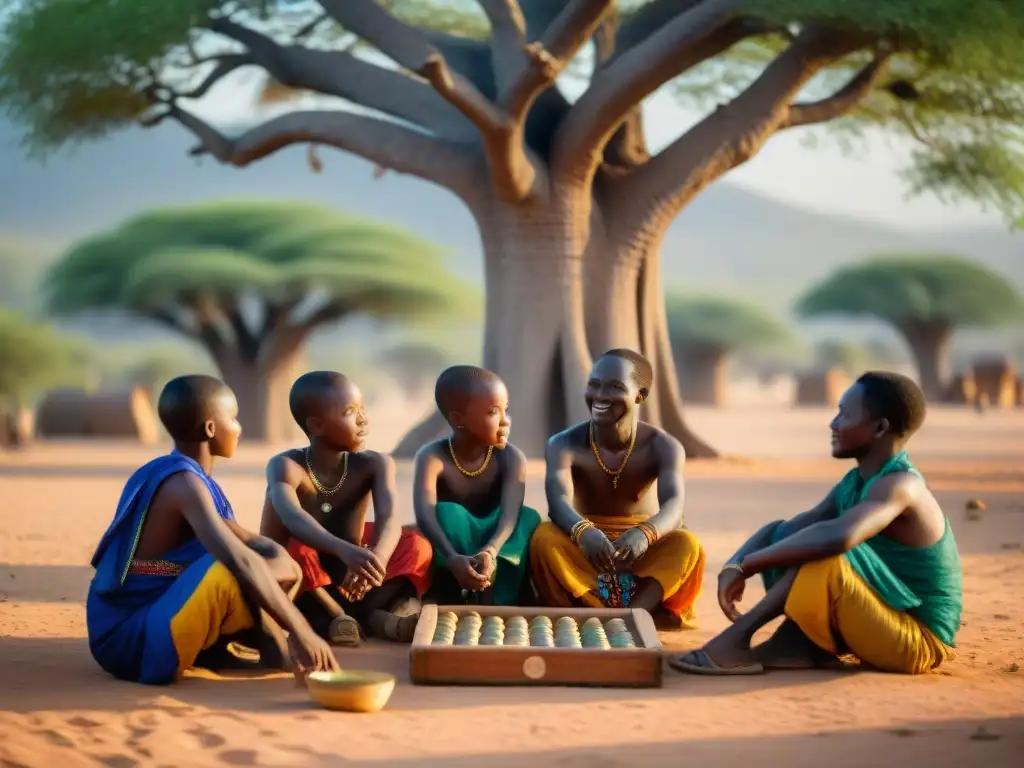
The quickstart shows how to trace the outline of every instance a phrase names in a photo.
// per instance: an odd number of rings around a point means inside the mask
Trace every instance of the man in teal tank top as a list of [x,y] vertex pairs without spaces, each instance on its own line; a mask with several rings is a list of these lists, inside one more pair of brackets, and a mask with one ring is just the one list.
[[[840,656],[854,656],[865,666],[889,672],[913,674],[928,672],[951,658],[962,609],[962,571],[956,543],[945,515],[904,449],[924,421],[926,409],[923,393],[909,378],[895,373],[871,372],[863,374],[841,399],[831,426],[833,458],[855,460],[857,464],[815,508],[788,521],[773,521],[757,532],[729,559],[719,574],[718,599],[723,612],[734,624],[702,648],[670,659],[671,667],[690,674],[721,675],[758,674],[769,668],[841,667]],[[744,615],[737,608],[747,579],[760,573],[767,595]],[[754,632],[782,614],[787,618],[768,641],[752,647]]]

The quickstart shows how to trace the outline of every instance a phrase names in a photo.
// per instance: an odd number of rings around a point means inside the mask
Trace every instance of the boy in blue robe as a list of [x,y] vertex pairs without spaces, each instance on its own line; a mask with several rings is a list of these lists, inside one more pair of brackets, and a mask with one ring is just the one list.
[[[122,494],[113,520],[91,560],[95,573],[89,589],[86,608],[90,652],[102,668],[117,678],[149,684],[168,684],[194,664],[216,668],[228,662],[227,643],[233,641],[259,649],[262,668],[294,669],[299,677],[309,671],[338,669],[330,647],[315,634],[281,587],[293,586],[299,577],[297,566],[279,546],[240,527],[220,486],[210,476],[215,457],[232,457],[241,432],[235,395],[221,380],[206,376],[183,376],[168,382],[159,397],[158,415],[176,445],[172,452],[148,462],[131,476]],[[279,628],[288,629],[287,642]]]

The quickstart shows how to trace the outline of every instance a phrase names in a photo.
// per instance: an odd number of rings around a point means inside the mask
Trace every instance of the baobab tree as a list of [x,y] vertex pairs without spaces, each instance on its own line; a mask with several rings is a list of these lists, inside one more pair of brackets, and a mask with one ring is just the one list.
[[289,387],[298,375],[307,340],[316,328],[357,315],[402,321],[469,309],[465,302],[469,289],[445,271],[442,258],[427,243],[381,223],[347,217],[315,205],[266,202],[221,202],[146,211],[109,230],[74,244],[50,269],[44,286],[50,311],[65,316],[96,310],[116,310],[157,323],[204,348],[237,398],[245,438],[272,441],[295,436],[296,427],[287,407]]
[[[917,141],[909,172],[912,191],[935,190],[991,201],[1013,214],[1021,198],[1017,89],[1024,76],[1024,5],[997,0],[848,3],[832,0],[671,0],[619,4],[610,0],[487,0],[435,3],[425,0],[322,0],[317,2],[104,0],[25,0],[8,11],[0,69],[0,103],[25,124],[36,148],[50,147],[135,122],[176,121],[198,139],[193,153],[241,167],[294,144],[331,147],[359,154],[383,169],[416,175],[462,198],[478,224],[484,253],[486,306],[483,363],[506,379],[517,408],[516,443],[536,457],[549,433],[585,416],[581,393],[592,351],[614,346],[639,347],[654,363],[658,378],[645,416],[679,437],[690,455],[714,454],[684,423],[667,331],[659,262],[660,245],[671,220],[706,187],[755,155],[779,131],[837,121],[858,129],[873,124]],[[346,100],[361,111],[300,104],[234,136],[199,118],[187,104],[242,67],[258,67],[283,88]],[[640,103],[673,79],[710,106],[707,115],[654,155],[644,142]],[[589,85],[572,103],[555,80],[586,49],[594,53]],[[397,452],[405,453],[443,426],[437,417],[411,433]],[[476,10],[468,36],[446,29]]]
[[940,402],[947,397],[949,347],[954,331],[959,328],[983,328],[1024,322],[1024,299],[1005,276],[965,258],[945,255],[918,255],[914,256],[881,256],[842,268],[808,290],[796,303],[796,312],[806,318],[841,316],[877,319],[888,324],[904,338],[916,364],[922,389],[929,399]]

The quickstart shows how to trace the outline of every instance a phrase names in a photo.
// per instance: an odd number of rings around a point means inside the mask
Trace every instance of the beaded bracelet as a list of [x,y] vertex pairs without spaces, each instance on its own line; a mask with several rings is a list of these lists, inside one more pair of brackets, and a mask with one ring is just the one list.
[[584,532],[589,529],[595,527],[591,520],[583,519],[574,524],[570,533],[570,538],[576,546],[579,546],[579,539]]

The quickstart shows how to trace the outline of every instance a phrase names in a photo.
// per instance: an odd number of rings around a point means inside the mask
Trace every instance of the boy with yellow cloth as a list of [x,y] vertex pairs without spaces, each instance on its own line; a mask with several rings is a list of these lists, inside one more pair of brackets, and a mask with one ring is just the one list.
[[[956,543],[946,517],[903,448],[924,421],[926,407],[923,394],[911,380],[898,374],[869,372],[862,375],[841,399],[838,413],[831,423],[833,457],[856,460],[857,464],[817,507],[789,521],[776,521],[759,530],[727,563],[719,575],[718,596],[721,607],[733,625],[702,648],[669,660],[670,665],[682,672],[716,675],[759,674],[766,668],[806,668],[838,665],[840,655],[853,655],[866,665],[883,671],[916,674],[930,671],[951,658],[962,609],[962,572]],[[735,604],[742,598],[745,579],[761,573],[768,594],[746,614],[740,615]],[[761,645],[750,647],[754,632],[783,613],[787,618],[774,635]]]
[[[705,556],[696,536],[683,528],[684,483],[683,478],[684,450],[677,440],[656,427],[639,421],[639,408],[648,395],[653,378],[650,363],[640,354],[623,348],[607,351],[593,366],[584,395],[592,418],[550,438],[547,451],[546,488],[550,521],[539,526],[531,542],[530,555],[534,583],[543,604],[552,606],[635,607],[650,611],[663,627],[693,627],[693,605],[700,591]],[[650,491],[656,481],[657,495]]]

